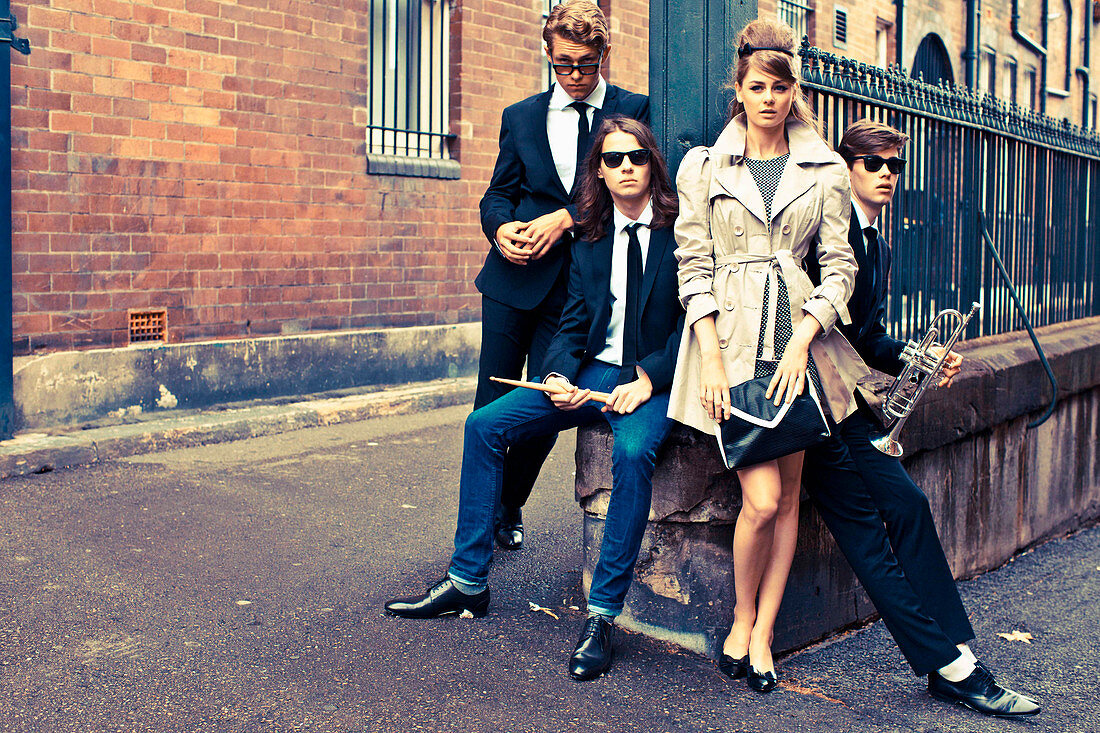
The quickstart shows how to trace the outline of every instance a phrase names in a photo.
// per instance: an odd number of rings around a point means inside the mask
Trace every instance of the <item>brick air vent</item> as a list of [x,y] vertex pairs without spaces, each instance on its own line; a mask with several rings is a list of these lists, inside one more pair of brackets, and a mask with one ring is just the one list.
[[129,343],[133,344],[153,342],[167,342],[167,313],[166,309],[152,309],[148,310],[129,310]]
[[848,13],[845,8],[836,7],[834,16],[835,20],[834,25],[834,46],[838,48],[846,48],[847,44],[847,35]]

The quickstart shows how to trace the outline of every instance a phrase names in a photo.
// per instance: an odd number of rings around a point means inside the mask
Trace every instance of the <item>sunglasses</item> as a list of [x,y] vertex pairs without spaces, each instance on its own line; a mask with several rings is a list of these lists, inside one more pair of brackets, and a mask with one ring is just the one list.
[[579,64],[563,64],[551,63],[555,74],[566,76],[571,75],[574,69],[580,72],[581,76],[590,76],[597,73],[602,63],[602,53],[597,62],[593,63]]
[[885,163],[891,174],[901,174],[905,166],[906,160],[899,157],[894,157],[887,159],[877,155],[863,155],[859,156],[854,156],[851,160],[863,160],[865,169],[869,172],[878,172]]
[[635,166],[643,166],[649,163],[651,156],[651,151],[648,149],[638,149],[634,150],[622,152],[617,151],[605,152],[600,153],[603,163],[610,169],[615,169],[621,166],[625,157],[629,157],[631,164]]

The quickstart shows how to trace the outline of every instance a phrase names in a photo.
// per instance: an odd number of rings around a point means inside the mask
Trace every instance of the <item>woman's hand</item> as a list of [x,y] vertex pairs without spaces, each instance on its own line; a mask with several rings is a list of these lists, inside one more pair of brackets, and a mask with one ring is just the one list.
[[783,400],[789,403],[804,391],[810,345],[814,337],[822,330],[819,322],[810,313],[804,315],[788,343],[765,395],[769,400],[775,393],[774,405],[779,406]]
[[700,400],[704,409],[713,420],[719,422],[730,417],[731,413],[731,406],[729,385],[721,353],[712,354],[703,356],[701,360],[700,383]]

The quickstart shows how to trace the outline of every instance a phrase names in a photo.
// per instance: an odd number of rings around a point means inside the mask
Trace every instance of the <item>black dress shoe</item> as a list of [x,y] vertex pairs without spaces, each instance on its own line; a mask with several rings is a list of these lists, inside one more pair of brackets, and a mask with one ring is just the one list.
[[739,679],[746,676],[749,665],[749,658],[747,654],[739,659],[735,659],[728,655],[722,654],[718,662],[718,669],[724,674],[733,679]]
[[936,672],[928,673],[928,689],[930,694],[938,699],[962,705],[977,712],[997,717],[1011,717],[1037,715],[1042,709],[1037,701],[999,685],[988,670],[978,662],[974,671],[964,680],[957,682],[948,681]]
[[387,614],[404,618],[415,619],[434,618],[450,614],[460,614],[466,610],[476,617],[482,617],[486,615],[490,597],[488,588],[475,595],[463,594],[449,577],[445,577],[419,596],[393,599],[384,606]]
[[775,671],[770,671],[762,673],[750,664],[747,675],[747,683],[750,688],[760,693],[767,693],[773,690],[778,684],[778,679]]
[[570,658],[569,665],[569,674],[574,680],[583,681],[594,679],[608,670],[613,658],[612,634],[613,624],[607,617],[596,615],[587,619],[577,644]]
[[501,506],[496,519],[494,533],[497,544],[502,548],[508,550],[518,550],[522,548],[524,528],[522,521],[522,508],[513,508]]

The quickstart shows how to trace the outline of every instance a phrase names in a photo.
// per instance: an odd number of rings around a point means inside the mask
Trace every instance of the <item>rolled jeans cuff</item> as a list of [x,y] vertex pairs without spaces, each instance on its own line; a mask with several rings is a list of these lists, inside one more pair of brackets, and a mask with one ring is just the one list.
[[483,580],[474,580],[462,575],[452,568],[448,570],[448,577],[454,582],[463,586],[462,590],[466,591],[471,594],[475,594],[484,591],[487,587],[487,582]]
[[590,602],[588,605],[588,610],[590,614],[597,614],[612,618],[616,618],[621,614],[622,610],[621,606],[615,609],[612,609],[595,605]]

